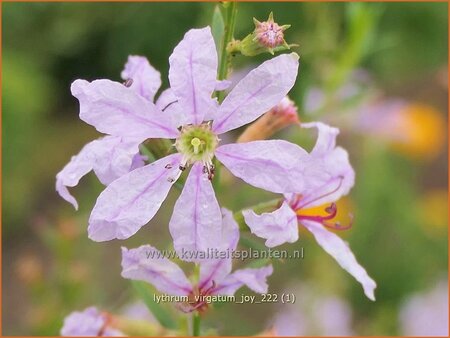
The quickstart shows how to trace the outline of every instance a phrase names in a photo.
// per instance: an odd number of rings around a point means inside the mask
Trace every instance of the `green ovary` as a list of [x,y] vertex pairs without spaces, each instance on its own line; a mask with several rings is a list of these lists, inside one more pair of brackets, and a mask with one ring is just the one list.
[[218,138],[210,129],[209,124],[203,124],[199,126],[185,126],[181,131],[181,135],[176,141],[175,145],[177,149],[185,158],[189,163],[193,163],[197,161],[208,162],[213,158],[215,149],[216,149],[218,142]]

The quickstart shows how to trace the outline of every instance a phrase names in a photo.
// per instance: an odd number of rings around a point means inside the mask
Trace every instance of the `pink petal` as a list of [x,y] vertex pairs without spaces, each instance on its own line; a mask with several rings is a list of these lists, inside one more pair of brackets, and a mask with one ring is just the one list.
[[279,103],[294,85],[297,76],[298,68],[298,62],[299,56],[295,53],[279,55],[265,62],[245,76],[233,89],[224,100],[220,107],[213,125],[213,129],[216,133],[220,134],[239,127],[253,121]]
[[140,228],[151,220],[158,210],[166,197],[172,185],[179,176],[179,171],[178,167],[181,160],[181,154],[172,154],[155,162],[133,171],[121,177],[109,185],[99,196],[90,217],[88,232],[91,239],[95,241],[105,241],[113,239],[124,239],[128,238],[137,232]]
[[106,185],[121,176],[132,170],[132,165],[134,156],[139,153],[139,145],[140,141],[132,140],[124,141],[119,137],[108,136],[93,141],[84,146],[78,155],[73,156],[70,161],[56,176],[56,189],[60,196],[73,205],[78,210],[78,205],[76,200],[69,192],[67,187],[73,187],[77,185],[82,177],[93,169],[101,182]]
[[336,140],[339,130],[322,123],[309,123],[301,125],[306,128],[316,127],[318,130],[318,139],[311,153],[313,159],[308,167],[306,171],[308,176],[310,177],[305,188],[301,193],[303,197],[300,207],[313,207],[337,201],[341,197],[349,193],[354,184],[355,178],[355,173],[349,161],[349,157],[347,151],[340,147],[336,147]]
[[156,106],[168,117],[172,120],[173,125],[178,127],[187,124],[186,120],[186,116],[184,115],[183,110],[178,101],[178,99],[173,92],[172,88],[168,88],[161,93],[156,102]]
[[102,142],[102,148],[96,154],[96,161],[93,168],[95,173],[101,182],[106,186],[118,178],[135,169],[143,166],[142,158],[139,162],[138,160],[139,156],[139,148],[140,140],[124,139],[112,136],[107,136],[100,141],[109,140],[109,142]]
[[239,237],[240,235],[239,230],[239,226],[235,220],[232,212],[226,208],[222,208],[222,229],[221,243],[224,250],[230,249],[231,251],[235,250],[239,241]]
[[210,259],[200,262],[200,271],[199,288],[202,289],[210,287],[213,283],[217,285],[219,283],[231,272],[232,264],[231,254],[236,248],[239,238],[239,227],[233,217],[233,213],[225,208],[222,208],[222,214],[223,216],[221,229],[222,235],[220,241],[218,242],[219,246]]
[[216,149],[216,157],[221,162],[235,175],[251,185],[270,191],[278,193],[291,192],[300,192],[304,187],[306,178],[303,172],[308,166],[310,158],[306,151],[296,145],[286,141],[280,140],[266,140],[235,144],[229,144],[221,146]]
[[94,126],[98,131],[116,136],[131,137],[138,139],[144,140],[148,138],[176,138],[179,132],[169,119],[153,104],[130,89],[119,83],[108,80],[97,80],[90,82],[83,80],[77,80],[72,83],[71,90],[73,95],[78,98],[80,105],[80,118],[84,121]]
[[316,166],[321,168],[321,174],[316,176],[321,178],[322,180],[310,181],[307,188],[303,192],[303,200],[300,207],[313,207],[337,201],[343,196],[347,195],[354,185],[355,179],[355,173],[349,161],[348,155],[347,151],[340,147],[337,147],[319,162]]
[[318,138],[314,147],[310,154],[315,155],[325,155],[336,147],[336,138],[339,133],[339,129],[320,122],[312,122],[308,123],[302,123],[301,126],[303,128],[317,128],[318,132]]
[[175,205],[174,210],[169,225],[170,232],[174,241],[174,247],[181,258],[187,261],[200,261],[193,255],[200,251],[206,252],[210,249],[217,248],[220,243],[222,218],[220,209],[211,182],[203,172],[203,165],[197,162],[192,168],[186,181],[184,188]]
[[155,68],[151,66],[147,58],[140,56],[132,56],[130,55],[124,69],[121,73],[122,79],[127,80],[132,80],[130,88],[136,91],[140,95],[148,100],[148,101],[153,102],[156,93],[161,85],[161,77],[159,72]]
[[376,287],[375,281],[370,278],[364,268],[357,262],[355,257],[348,245],[339,237],[335,234],[327,230],[319,223],[305,220],[301,222],[314,236],[319,245],[338,262],[341,267],[352,275],[363,287],[365,295],[371,300],[375,302],[374,290]]
[[218,63],[216,50],[213,38],[209,26],[202,29],[192,29],[186,33],[183,39],[175,48],[169,59],[170,66],[169,77],[171,88],[177,97],[185,115],[188,123],[199,124],[203,121],[205,115],[210,113],[214,108],[214,102],[211,97],[216,84],[217,68]]
[[272,248],[287,242],[292,243],[297,241],[299,236],[298,231],[297,215],[285,201],[280,208],[270,213],[264,213],[260,215],[255,214],[252,210],[245,210],[242,212],[244,216],[246,224],[250,227],[252,233],[259,237],[266,239],[265,245]]
[[148,160],[148,157],[139,153],[137,153],[133,158],[132,160],[131,169],[130,171],[144,166],[146,161]]
[[232,295],[241,287],[245,285],[255,292],[265,294],[268,290],[267,277],[273,273],[273,269],[272,264],[264,267],[255,269],[251,268],[242,269],[238,270],[226,277],[221,284],[217,286],[213,293],[215,294],[228,295]]
[[163,253],[149,245],[144,245],[137,248],[129,250],[122,246],[122,277],[129,279],[145,281],[155,286],[160,292],[172,295],[188,295],[192,292],[192,288],[191,284],[180,267],[163,256]]

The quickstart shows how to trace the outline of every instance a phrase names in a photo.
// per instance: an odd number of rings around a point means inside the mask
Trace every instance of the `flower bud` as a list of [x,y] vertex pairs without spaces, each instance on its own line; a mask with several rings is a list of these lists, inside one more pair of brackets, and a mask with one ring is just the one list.
[[227,47],[228,52],[231,53],[239,52],[246,56],[254,56],[266,52],[273,54],[275,52],[287,50],[296,45],[289,45],[284,39],[284,31],[290,27],[290,25],[283,25],[281,26],[273,20],[273,13],[271,12],[267,21],[261,22],[254,18],[255,28],[253,32],[245,37],[242,41],[238,40],[235,40],[229,43]]
[[237,142],[242,143],[257,140],[262,140],[267,139],[274,134],[289,125],[299,123],[298,112],[295,103],[286,96],[274,107],[249,126],[246,129],[240,136]]

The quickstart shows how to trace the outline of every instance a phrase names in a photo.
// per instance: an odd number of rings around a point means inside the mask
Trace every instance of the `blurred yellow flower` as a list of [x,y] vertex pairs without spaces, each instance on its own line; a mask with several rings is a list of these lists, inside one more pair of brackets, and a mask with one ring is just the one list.
[[431,236],[436,237],[440,237],[445,234],[448,224],[448,192],[443,189],[437,189],[426,192],[419,201],[421,222],[420,223],[426,233]]
[[415,103],[406,106],[398,112],[397,125],[395,126],[402,137],[394,139],[391,143],[392,148],[402,154],[415,159],[432,159],[439,155],[445,146],[446,134],[446,127],[447,123],[442,113],[433,107],[428,105]]

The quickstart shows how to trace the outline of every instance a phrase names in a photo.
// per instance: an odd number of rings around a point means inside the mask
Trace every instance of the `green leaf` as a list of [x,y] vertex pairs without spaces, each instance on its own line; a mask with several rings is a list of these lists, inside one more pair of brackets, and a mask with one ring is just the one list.
[[225,27],[223,16],[219,5],[216,5],[216,6],[213,13],[212,22],[212,34],[216,45],[217,51],[219,55],[222,47],[223,40]]
[[139,296],[160,324],[165,328],[175,330],[177,326],[174,320],[168,311],[160,304],[154,302],[153,298],[154,292],[153,288],[146,283],[141,281],[132,281],[133,286]]

